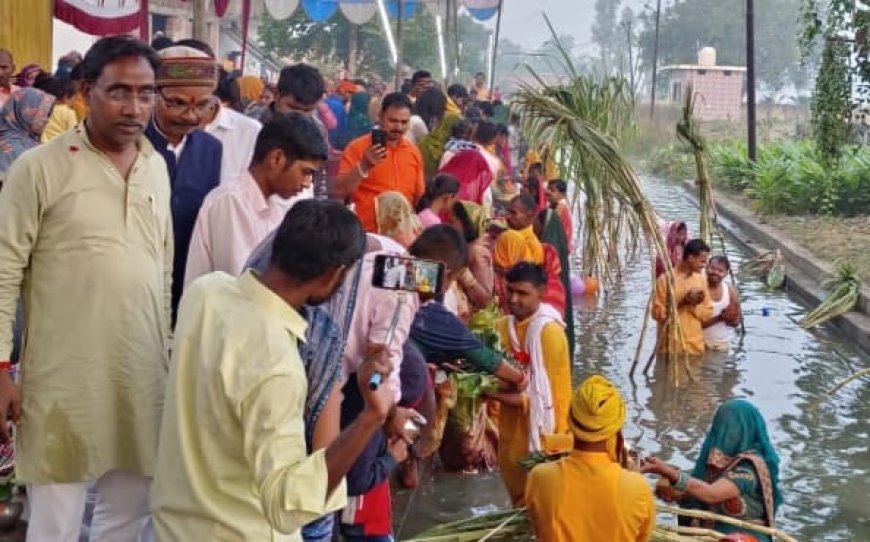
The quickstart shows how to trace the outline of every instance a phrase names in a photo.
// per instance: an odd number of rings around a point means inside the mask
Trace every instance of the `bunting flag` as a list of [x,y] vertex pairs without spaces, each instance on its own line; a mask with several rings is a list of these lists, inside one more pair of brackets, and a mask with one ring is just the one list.
[[265,8],[269,15],[276,20],[284,20],[292,16],[299,4],[299,0],[264,0]]
[[338,0],[301,0],[302,6],[309,18],[315,22],[324,22],[330,19],[338,9]]
[[394,19],[398,17],[399,8],[398,7],[398,2],[402,1],[402,19],[407,20],[413,17],[416,13],[419,6],[419,0],[386,0],[385,4],[387,11],[389,17]]
[[473,18],[479,21],[486,21],[490,19],[498,13],[498,6],[493,8],[467,8],[468,12]]
[[213,5],[216,15],[220,18],[224,16],[226,12],[230,2],[230,0],[213,0]]
[[143,0],[54,0],[54,16],[87,34],[98,36],[104,36],[131,32],[139,28],[143,39],[148,40],[147,15],[147,3]]
[[485,21],[490,19],[498,13],[500,2],[500,0],[462,0],[463,4],[474,19],[481,21]]
[[340,10],[344,16],[351,24],[358,25],[362,25],[370,21],[378,13],[378,7],[375,0],[341,0],[339,6]]

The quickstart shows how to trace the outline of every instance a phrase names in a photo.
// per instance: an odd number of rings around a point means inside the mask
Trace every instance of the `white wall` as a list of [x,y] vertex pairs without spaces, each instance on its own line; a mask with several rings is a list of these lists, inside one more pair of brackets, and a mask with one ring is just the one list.
[[71,51],[76,50],[83,54],[89,49],[91,45],[97,41],[98,37],[85,34],[70,25],[55,18],[53,21],[53,38],[52,65],[49,70],[53,72],[56,68],[58,59]]

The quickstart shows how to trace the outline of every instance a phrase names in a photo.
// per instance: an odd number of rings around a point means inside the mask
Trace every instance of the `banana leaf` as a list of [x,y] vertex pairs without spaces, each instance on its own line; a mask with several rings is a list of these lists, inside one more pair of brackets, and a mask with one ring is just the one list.
[[775,263],[769,270],[765,279],[766,285],[768,288],[773,290],[780,289],[784,286],[786,278],[785,267],[784,263],[780,260]]

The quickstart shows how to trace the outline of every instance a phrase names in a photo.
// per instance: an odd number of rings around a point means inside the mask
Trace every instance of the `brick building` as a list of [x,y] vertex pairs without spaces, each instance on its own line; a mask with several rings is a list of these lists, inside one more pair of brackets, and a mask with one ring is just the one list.
[[668,89],[668,101],[681,106],[685,102],[687,89],[691,85],[695,94],[695,117],[701,121],[724,120],[736,120],[742,116],[745,67],[716,65],[716,50],[711,47],[705,47],[698,53],[698,65],[675,65],[662,67],[660,71],[670,73]]

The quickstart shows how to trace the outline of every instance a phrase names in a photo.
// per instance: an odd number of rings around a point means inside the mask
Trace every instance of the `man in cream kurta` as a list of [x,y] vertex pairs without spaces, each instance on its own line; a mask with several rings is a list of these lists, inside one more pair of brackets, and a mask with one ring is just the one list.
[[0,357],[7,356],[12,349],[11,332],[20,287],[25,311],[25,337],[20,372],[23,417],[16,441],[16,476],[19,481],[36,484],[94,481],[111,469],[124,469],[150,476],[155,456],[167,366],[168,301],[172,251],[168,177],[165,164],[143,137],[138,162],[126,182],[91,143],[82,125],[21,157],[14,165],[0,195],[0,270]]
[[[306,319],[265,286],[250,271],[237,278],[217,272],[196,280],[186,291],[180,308],[177,331],[179,340],[168,395],[153,502],[156,533],[160,542],[214,540],[291,541],[302,540],[298,535],[282,535],[271,525],[290,532],[326,513],[342,508],[347,500],[344,482],[331,493],[327,493],[325,451],[321,450],[306,458],[303,415],[307,386],[306,371],[299,356],[297,342],[305,337]],[[268,431],[283,427],[289,429],[273,436]],[[276,474],[273,469],[285,464],[289,467]]]
[[[180,305],[152,498],[155,531],[160,542],[239,541],[301,542],[300,527],[345,505],[346,497],[344,477],[374,434],[380,430],[394,401],[387,385],[375,390],[360,386],[367,408],[325,448],[308,453],[305,438],[305,405],[308,387],[305,367],[298,350],[308,325],[300,312],[305,305],[316,305],[330,297],[362,254],[366,242],[360,221],[339,202],[308,200],[300,202],[287,213],[273,240],[269,266],[261,275],[250,271],[237,278],[218,271],[199,278],[187,288]],[[360,368],[361,382],[368,383],[375,372],[384,375],[393,370],[383,345],[372,345]]]
[[[147,46],[125,35],[97,41],[86,58],[85,78],[90,89],[91,116],[82,125],[21,156],[10,169],[0,197],[0,360],[9,360],[16,305],[20,295],[24,310],[24,341],[19,370],[21,421],[16,439],[16,478],[27,485],[31,512],[28,527],[28,542],[78,541],[88,489],[93,485],[97,495],[90,540],[136,540],[148,517],[148,494],[157,446],[167,368],[171,264],[173,251],[168,174],[164,161],[141,134],[153,101],[155,55]],[[0,408],[18,417],[19,391],[4,373],[0,378]]]

